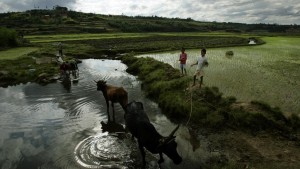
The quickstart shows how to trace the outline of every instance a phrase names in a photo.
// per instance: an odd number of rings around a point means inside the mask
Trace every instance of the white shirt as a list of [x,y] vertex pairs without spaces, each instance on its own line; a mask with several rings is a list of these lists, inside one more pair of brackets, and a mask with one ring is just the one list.
[[198,63],[196,71],[197,70],[202,70],[204,67],[204,62],[207,62],[207,58],[205,55],[204,57],[200,56],[198,59]]

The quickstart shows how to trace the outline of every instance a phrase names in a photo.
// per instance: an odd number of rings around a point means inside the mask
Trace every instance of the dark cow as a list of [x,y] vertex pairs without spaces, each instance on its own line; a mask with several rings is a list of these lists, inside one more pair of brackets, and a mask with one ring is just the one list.
[[136,102],[134,101],[127,104],[126,111],[125,116],[124,114],[125,120],[126,128],[130,131],[133,136],[137,138],[138,144],[142,155],[143,161],[143,166],[146,163],[145,158],[145,154],[144,147],[152,153],[155,154],[159,153],[160,157],[158,163],[164,162],[163,156],[162,152],[166,155],[171,159],[172,159],[175,164],[180,164],[182,160],[178,153],[176,149],[178,144],[175,142],[175,138],[174,134],[179,127],[179,125],[174,129],[168,137],[164,137],[157,132],[155,128],[151,123],[147,115],[144,111],[143,104],[140,102]]
[[68,61],[70,62],[66,61],[68,62],[62,62],[61,66],[60,64],[61,77],[62,79],[69,78],[70,78],[70,74],[72,74],[73,78],[76,79],[79,77],[79,72],[78,68],[77,63],[76,61]]

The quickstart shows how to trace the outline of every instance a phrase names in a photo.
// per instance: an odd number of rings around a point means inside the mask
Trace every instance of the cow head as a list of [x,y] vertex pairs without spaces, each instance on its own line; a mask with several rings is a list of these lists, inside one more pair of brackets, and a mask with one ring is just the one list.
[[174,133],[178,130],[179,126],[179,124],[170,134],[168,137],[165,137],[160,140],[160,143],[157,149],[159,152],[163,152],[165,154],[171,159],[172,159],[175,164],[180,164],[182,162],[182,158],[179,155],[177,151],[177,143],[175,142],[175,138]]
[[106,81],[104,80],[99,80],[98,82],[94,80],[96,82],[97,86],[97,90],[100,91],[100,90],[103,91],[105,89],[106,85]]
[[142,111],[140,112],[144,112],[144,110],[143,103],[141,102],[131,101],[133,102],[128,103],[127,106],[127,112],[136,113]]

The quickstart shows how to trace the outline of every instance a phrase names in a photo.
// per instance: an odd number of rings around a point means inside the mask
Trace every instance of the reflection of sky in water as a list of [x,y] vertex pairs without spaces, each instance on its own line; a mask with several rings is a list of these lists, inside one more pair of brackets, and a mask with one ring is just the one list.
[[123,76],[128,73],[125,72],[126,68],[126,65],[123,64],[122,65],[120,60],[103,60],[87,59],[82,63],[83,65],[81,66],[88,67],[90,70],[91,68],[90,72],[97,75],[101,77],[105,77],[114,78]]
[[21,85],[4,88],[0,88],[0,95],[2,96],[0,102],[0,148],[0,161],[2,161],[2,168],[17,168],[18,162],[20,159],[24,158],[24,155],[29,156],[38,154],[44,151],[46,147],[50,145],[51,141],[55,138],[53,136],[55,129],[63,128],[64,110],[58,108],[58,103],[53,102],[54,98],[38,90],[44,87],[34,84],[29,84],[25,85]]

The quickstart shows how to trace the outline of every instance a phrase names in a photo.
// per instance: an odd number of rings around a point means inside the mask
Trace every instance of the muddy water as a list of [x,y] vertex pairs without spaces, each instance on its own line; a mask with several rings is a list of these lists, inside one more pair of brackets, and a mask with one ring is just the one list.
[[[125,72],[126,66],[119,61],[113,60],[100,60],[88,59],[79,64],[80,74],[80,79],[78,83],[73,83],[69,88],[64,86],[60,83],[49,84],[45,86],[41,86],[36,84],[26,84],[0,89],[0,168],[4,169],[17,168],[28,168],[32,169],[37,168],[68,168],[72,169],[81,168],[141,168],[141,158],[136,141],[132,140],[129,134],[124,133],[124,121],[123,117],[124,113],[121,107],[117,104],[115,105],[116,115],[116,123],[107,123],[107,117],[105,101],[102,93],[96,91],[96,86],[93,80],[97,80],[104,77],[110,85],[122,86],[129,92],[129,101],[135,100],[143,102],[147,114],[159,133],[166,136],[171,132],[176,125],[171,123],[161,112],[156,103],[151,101],[146,98],[141,90],[139,81],[133,76]],[[184,161],[179,165],[175,165],[165,155],[165,162],[159,167],[169,169],[184,168],[199,168],[209,153],[207,153],[205,139],[201,139],[203,145],[194,150],[190,142],[190,136],[188,130],[182,125],[177,133],[178,150]],[[159,168],[156,162],[159,157],[148,152],[146,154],[147,168]]]

